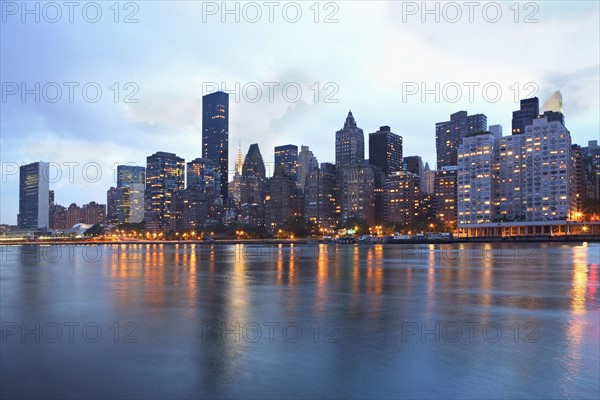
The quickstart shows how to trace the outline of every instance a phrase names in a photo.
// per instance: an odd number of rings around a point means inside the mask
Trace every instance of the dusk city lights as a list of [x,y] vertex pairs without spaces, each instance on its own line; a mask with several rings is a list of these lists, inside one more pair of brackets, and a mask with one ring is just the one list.
[[426,1],[173,2],[149,1],[84,2],[6,1],[1,2],[0,59],[2,95],[0,106],[0,399],[263,399],[598,399],[600,393],[600,1],[474,2]]

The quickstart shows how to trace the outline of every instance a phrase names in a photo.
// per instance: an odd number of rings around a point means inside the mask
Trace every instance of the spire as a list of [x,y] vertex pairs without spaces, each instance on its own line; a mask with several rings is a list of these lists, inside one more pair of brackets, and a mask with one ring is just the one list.
[[346,119],[344,126],[344,128],[355,127],[356,127],[356,123],[351,110],[350,110]]
[[238,152],[236,157],[235,168],[235,173],[241,176],[243,164],[243,156],[241,146],[241,138],[239,142]]
[[553,93],[543,105],[540,110],[540,115],[547,111],[551,111],[562,112],[562,104],[563,106],[562,95],[559,89]]

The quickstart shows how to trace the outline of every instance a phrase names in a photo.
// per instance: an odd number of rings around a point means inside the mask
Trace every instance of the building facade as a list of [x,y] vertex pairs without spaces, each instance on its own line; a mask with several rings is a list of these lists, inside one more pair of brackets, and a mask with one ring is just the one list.
[[287,144],[289,145],[277,146],[274,149],[274,175],[276,175],[280,170],[283,175],[287,176],[296,181],[298,177],[298,147],[295,145]]
[[159,152],[147,157],[146,176],[145,203],[145,220],[147,229],[154,232],[167,231],[171,229],[171,203],[176,192],[184,189],[184,177],[185,163],[184,159],[177,156],[176,154],[164,152]]
[[356,166],[338,168],[340,187],[341,223],[345,223],[349,218],[357,218],[365,221],[370,226],[375,225],[375,176],[374,167],[367,165],[354,165]]
[[388,126],[381,126],[379,131],[369,134],[369,164],[379,167],[385,174],[387,176],[396,171],[400,171],[402,169],[403,159],[403,142],[401,136],[391,132],[391,128]]
[[458,215],[457,204],[457,184],[458,166],[446,166],[437,171],[436,170],[434,183],[435,211],[436,217],[448,227],[453,227],[457,222]]
[[118,223],[138,223],[143,221],[145,210],[145,184],[146,180],[144,167],[139,166],[119,165],[117,168],[117,186],[116,190],[117,208],[117,217]]
[[503,137],[500,142],[499,218],[504,221],[541,221],[571,219],[576,209],[575,184],[571,151],[571,139],[569,131],[558,121],[550,121],[543,117],[534,120],[532,125],[526,127],[524,134]]
[[305,218],[315,223],[325,233],[332,233],[336,228],[340,220],[341,209],[339,203],[339,195],[338,174],[335,165],[331,163],[322,163],[320,168],[312,170],[306,180],[306,184],[304,190],[304,214]]
[[228,183],[229,141],[229,94],[219,91],[214,93],[203,96],[202,140],[202,158],[212,160],[220,166],[221,177],[220,188],[220,194],[225,203],[228,198]]
[[520,109],[513,112],[512,121],[512,135],[525,133],[525,127],[532,124],[533,120],[539,116],[539,100],[536,96],[532,98],[520,100]]
[[384,189],[384,222],[407,226],[412,225],[419,216],[421,211],[420,202],[420,182],[419,178],[416,174],[405,171],[397,171],[387,177]]
[[364,147],[364,137],[363,130],[358,127],[351,111],[350,110],[342,129],[336,132],[335,151],[335,161],[336,167],[341,168],[352,166],[360,165],[364,164],[364,156],[365,152]]
[[298,173],[297,182],[299,188],[304,189],[306,178],[313,170],[318,169],[318,160],[314,155],[312,151],[310,151],[309,146],[301,146],[301,150],[299,154],[298,167]]
[[466,136],[459,147],[458,155],[457,192],[458,225],[467,224],[492,222],[496,218],[498,202],[497,197],[497,186],[499,175],[499,162],[498,141],[495,135],[489,132],[483,132]]
[[466,111],[460,111],[451,115],[449,121],[436,123],[436,141],[437,169],[439,170],[443,167],[457,165],[457,160],[458,146],[460,145],[462,138],[471,133],[479,132],[487,130],[487,118],[484,114],[468,115]]
[[262,208],[265,176],[265,166],[258,144],[251,144],[243,164],[242,171],[240,193],[241,191],[241,198],[240,202],[243,204],[259,204]]
[[45,162],[35,162],[20,167],[19,186],[19,202],[18,227],[21,229],[45,229],[49,228],[49,214],[50,204],[49,181],[49,163]]
[[281,226],[291,217],[295,215],[296,180],[287,175],[278,172],[274,176],[265,181],[264,211],[265,225],[271,232],[275,232],[277,228]]

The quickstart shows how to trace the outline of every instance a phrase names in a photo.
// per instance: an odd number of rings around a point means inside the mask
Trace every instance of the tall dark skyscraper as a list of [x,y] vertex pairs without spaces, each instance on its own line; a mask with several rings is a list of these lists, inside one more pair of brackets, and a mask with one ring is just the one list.
[[414,174],[422,180],[424,167],[422,160],[420,156],[408,156],[403,158],[403,169]]
[[158,152],[147,158],[145,200],[145,219],[147,228],[151,231],[169,231],[171,224],[171,205],[175,192],[184,190],[184,179],[185,160],[172,153]]
[[220,167],[221,176],[220,193],[225,203],[228,197],[228,158],[229,94],[220,91],[203,96],[202,141],[202,157],[206,159],[210,159],[218,163]]
[[401,170],[403,161],[402,136],[392,133],[389,126],[381,126],[379,131],[369,134],[369,164],[379,167],[386,175],[390,175],[393,172]]
[[364,137],[363,130],[357,127],[357,124],[350,110],[342,129],[336,132],[336,140],[335,159],[336,167],[340,168],[359,165],[364,165]]
[[450,121],[436,123],[436,143],[437,165],[438,170],[446,166],[456,166],[458,161],[457,152],[463,137],[470,133],[485,131],[487,130],[487,117],[483,114],[479,114],[468,116],[466,111],[460,111],[451,115]]
[[275,164],[274,166],[275,170],[274,175],[276,175],[279,171],[285,176],[289,177],[294,180],[298,179],[297,178],[298,172],[298,147],[295,145],[288,144],[290,145],[277,146],[274,150],[274,160]]
[[265,166],[258,144],[251,144],[243,164],[241,180],[241,203],[254,204],[262,204],[262,200],[263,186],[265,178]]
[[19,204],[18,225],[19,229],[26,229],[49,228],[49,213],[50,205],[49,182],[49,163],[45,162],[35,162],[20,167],[19,193]]
[[514,111],[512,119],[512,134],[520,134],[524,133],[526,126],[532,124],[533,120],[537,118],[539,114],[539,99],[536,97],[526,99],[522,99],[520,102],[520,110]]

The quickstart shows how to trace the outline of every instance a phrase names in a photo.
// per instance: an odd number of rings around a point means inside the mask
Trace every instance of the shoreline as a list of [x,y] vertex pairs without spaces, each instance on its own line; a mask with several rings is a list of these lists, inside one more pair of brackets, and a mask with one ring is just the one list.
[[342,245],[370,245],[383,244],[387,245],[408,244],[440,244],[438,245],[473,243],[551,243],[582,243],[587,242],[600,243],[600,235],[578,235],[576,236],[556,236],[550,237],[528,236],[496,238],[483,237],[447,239],[440,240],[430,239],[407,239],[382,242],[357,242],[347,243],[323,242],[317,239],[245,239],[241,240],[231,239],[216,240],[212,241],[200,240],[80,240],[14,240],[0,241],[0,246],[21,245],[107,245],[158,244],[175,245],[180,244],[215,245],[253,244],[266,245],[319,244]]

